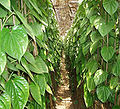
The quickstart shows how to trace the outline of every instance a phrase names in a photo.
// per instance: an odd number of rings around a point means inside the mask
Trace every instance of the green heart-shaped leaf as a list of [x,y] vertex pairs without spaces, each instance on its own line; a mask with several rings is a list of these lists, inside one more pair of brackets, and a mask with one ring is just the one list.
[[107,100],[110,95],[110,89],[109,88],[105,86],[100,86],[102,87],[98,87],[96,91],[97,93],[98,99],[103,102],[103,103],[107,101]]
[[119,81],[118,77],[112,77],[110,81],[110,88],[113,89],[118,85],[118,81]]
[[44,74],[39,74],[41,75],[36,75],[35,78],[36,83],[39,85],[41,94],[44,96],[47,83],[46,84],[46,80]]
[[30,89],[32,96],[39,105],[42,105],[42,102],[40,89],[38,84],[33,82],[31,82],[30,85]]
[[114,50],[113,47],[109,46],[111,47],[108,47],[104,46],[101,51],[101,54],[104,60],[107,62],[112,58],[114,54]]
[[117,10],[118,6],[118,2],[115,0],[104,0],[103,2],[103,6],[106,11],[112,16]]
[[84,99],[86,107],[89,107],[93,105],[93,98],[91,93],[89,93],[88,89],[87,91],[86,83],[84,86]]
[[94,23],[93,23],[96,29],[98,29],[99,33],[104,37],[106,35],[112,30],[114,26],[114,22],[112,21],[110,21],[106,24],[105,20],[100,16],[96,16],[94,19]]
[[25,106],[28,100],[29,94],[29,85],[25,79],[23,77],[17,76],[17,77],[11,80],[9,80],[6,84],[6,88],[5,86],[6,91],[9,95],[11,97],[13,109],[24,109]]
[[120,61],[119,60],[113,65],[112,70],[112,74],[116,76],[120,76]]
[[101,70],[97,70],[97,72],[96,72],[94,77],[94,81],[96,85],[96,86],[100,84],[106,80],[108,76],[108,73],[103,71],[104,70],[99,69]]
[[11,33],[9,29],[5,28],[2,30],[2,39],[3,39],[2,43],[3,41],[2,46],[3,50],[9,55],[14,58],[18,59],[20,61],[22,56],[23,56],[26,51],[28,43],[28,37],[26,32],[22,26],[14,26],[11,31]]

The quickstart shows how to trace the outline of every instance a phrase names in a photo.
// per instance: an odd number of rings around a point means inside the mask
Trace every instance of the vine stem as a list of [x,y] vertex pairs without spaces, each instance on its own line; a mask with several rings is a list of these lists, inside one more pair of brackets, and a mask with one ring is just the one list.
[[15,27],[15,15],[13,15],[13,24]]
[[[109,46],[109,32],[107,35],[107,49]],[[108,72],[108,61],[106,64],[106,72]],[[109,15],[108,17],[108,23],[109,21]],[[106,83],[107,83],[107,82],[106,81]]]
[[2,30],[2,19],[0,19],[1,25],[1,32]]
[[23,15],[23,0],[21,0],[21,11]]
[[119,34],[119,55],[120,53],[120,0],[118,0],[119,6],[118,18],[118,22]]

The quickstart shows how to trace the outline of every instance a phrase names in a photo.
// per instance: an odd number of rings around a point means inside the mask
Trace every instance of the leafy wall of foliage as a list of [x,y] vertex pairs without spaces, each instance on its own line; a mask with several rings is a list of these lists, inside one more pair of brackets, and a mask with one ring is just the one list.
[[118,100],[119,102],[119,98],[120,92],[119,94],[120,87],[119,83],[120,75],[120,26],[120,16],[119,1],[115,0],[83,0],[79,7],[73,24],[65,40],[65,50],[66,55],[70,60],[71,66],[70,64],[70,69],[76,69],[76,70],[78,85],[80,85],[81,81],[84,81],[84,100],[87,107],[92,107],[96,100],[103,104],[106,103],[110,105],[108,106],[112,106],[119,105]]
[[46,107],[46,98],[45,100],[46,91],[51,94],[53,94],[51,88],[51,84],[50,72],[54,72],[59,71],[60,60],[62,43],[61,39],[60,39],[56,21],[54,17],[54,14],[51,2],[48,0],[0,0],[0,28],[1,26],[0,35],[0,109],[25,109],[23,108],[32,109],[45,109]]

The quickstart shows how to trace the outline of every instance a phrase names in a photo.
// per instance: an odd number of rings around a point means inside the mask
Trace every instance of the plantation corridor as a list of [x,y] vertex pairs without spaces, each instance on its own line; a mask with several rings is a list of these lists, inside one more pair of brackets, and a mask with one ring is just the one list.
[[74,109],[73,106],[71,96],[72,98],[71,92],[69,86],[69,80],[68,73],[70,72],[66,71],[65,56],[63,51],[61,59],[60,68],[61,77],[60,84],[57,91],[56,96],[57,99],[56,104],[56,108],[54,109]]
[[[73,22],[73,20],[75,16],[75,14],[77,10],[78,4],[77,0],[52,0],[55,13],[56,17],[56,19],[58,23],[60,34],[60,36],[64,39]],[[63,50],[60,64],[60,72],[61,76],[60,83],[58,87],[56,95],[56,100],[57,98],[55,105],[56,103],[55,109],[74,109],[72,102],[72,93],[69,87],[70,85],[69,80],[70,82],[69,77],[69,72],[66,70],[65,57],[64,51]]]
[[120,109],[120,0],[0,0],[0,109]]

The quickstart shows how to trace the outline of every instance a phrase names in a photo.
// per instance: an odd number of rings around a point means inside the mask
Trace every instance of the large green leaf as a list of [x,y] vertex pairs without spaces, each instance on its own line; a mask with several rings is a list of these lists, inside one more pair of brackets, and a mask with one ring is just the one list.
[[41,75],[36,75],[35,78],[36,83],[39,85],[41,94],[44,96],[47,83],[46,84],[46,80],[44,74],[39,74]]
[[115,0],[103,0],[103,6],[106,11],[112,16],[117,10],[118,6],[119,6],[117,1]]
[[19,12],[15,10],[16,13],[19,18],[25,27],[27,31],[27,32],[31,37],[34,41],[36,41],[35,38],[34,32],[33,31],[31,27],[27,22],[27,21],[20,12]]
[[38,23],[35,23],[31,25],[32,28],[34,33],[39,40],[42,41],[44,36],[44,35],[43,31],[44,27],[43,25]]
[[47,66],[40,56],[39,56],[37,57],[36,58],[36,65],[38,66],[41,73],[48,73],[48,67]]
[[10,6],[10,0],[0,0],[0,4],[1,4],[7,9],[10,11],[11,11]]
[[103,103],[107,101],[107,100],[110,95],[110,93],[111,93],[109,88],[105,86],[100,86],[102,87],[98,87],[96,91],[98,99],[103,102]]
[[120,76],[120,61],[118,61],[113,65],[112,70],[112,74],[114,74],[116,76]]
[[87,87],[89,91],[91,91],[95,89],[95,87],[94,78],[92,77],[87,77]]
[[96,60],[90,60],[92,61],[88,61],[88,63],[86,64],[87,70],[88,68],[89,75],[93,75],[96,71],[98,68],[98,64]]
[[91,94],[92,93],[89,93],[88,89],[87,91],[86,83],[84,86],[84,98],[86,106],[87,107],[89,107],[93,105],[93,98]]
[[92,43],[92,45],[90,47],[90,51],[91,55],[97,50],[99,43],[97,40],[96,42]]
[[118,81],[119,81],[118,77],[113,77],[112,79],[111,77],[110,84],[110,88],[113,89],[118,85]]
[[90,35],[91,40],[93,43],[99,41],[101,38],[102,40],[102,37],[98,31],[93,31]]
[[2,30],[2,42],[3,40],[2,45],[3,50],[6,52],[6,53],[14,58],[18,59],[20,62],[21,57],[23,56],[26,51],[28,44],[28,37],[26,33],[26,32],[22,26],[14,26],[11,31],[11,33],[9,29],[5,28]]
[[5,89],[7,93],[8,93],[11,98],[13,109],[24,109],[25,106],[28,100],[29,94],[29,85],[26,80],[22,77],[18,76],[17,76],[11,80],[9,80],[6,84],[6,85]]
[[5,93],[1,95],[0,98],[0,109],[11,109],[11,100],[8,94]]
[[96,70],[98,71],[96,72],[94,77],[94,81],[96,85],[96,86],[100,84],[106,80],[108,75],[108,73],[103,71],[101,68],[100,70]]
[[111,47],[104,46],[101,51],[101,54],[104,60],[107,62],[112,58],[114,54],[114,50],[113,47],[109,46]]
[[0,76],[4,70],[6,63],[7,59],[6,61],[6,57],[5,53],[1,52],[0,53]]
[[30,91],[32,95],[36,102],[40,105],[42,105],[42,102],[40,89],[38,84],[33,82],[31,82],[30,85]]

